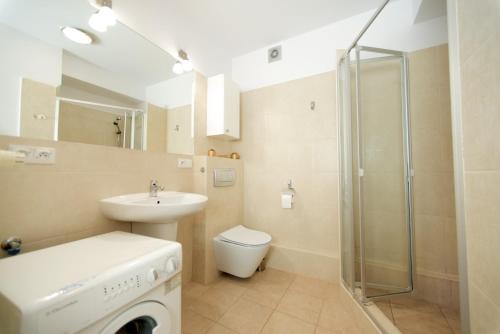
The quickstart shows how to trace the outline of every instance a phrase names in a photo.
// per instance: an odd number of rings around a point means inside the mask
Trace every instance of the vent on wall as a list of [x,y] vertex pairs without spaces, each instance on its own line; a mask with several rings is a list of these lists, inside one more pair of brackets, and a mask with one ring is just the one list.
[[281,45],[280,45],[268,49],[268,63],[279,61],[282,59],[282,52]]

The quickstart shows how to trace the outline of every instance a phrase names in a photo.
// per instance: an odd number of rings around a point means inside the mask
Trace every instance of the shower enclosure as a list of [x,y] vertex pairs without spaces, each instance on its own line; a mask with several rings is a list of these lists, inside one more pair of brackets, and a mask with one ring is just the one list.
[[145,138],[145,113],[140,109],[73,99],[60,97],[56,100],[54,140],[58,140],[127,148],[132,149],[144,150]]
[[338,74],[340,126],[341,180],[342,278],[345,284],[362,302],[393,295],[410,293],[413,289],[414,260],[413,256],[412,173],[409,115],[407,58],[404,52],[368,47],[356,44],[344,54],[339,63]]

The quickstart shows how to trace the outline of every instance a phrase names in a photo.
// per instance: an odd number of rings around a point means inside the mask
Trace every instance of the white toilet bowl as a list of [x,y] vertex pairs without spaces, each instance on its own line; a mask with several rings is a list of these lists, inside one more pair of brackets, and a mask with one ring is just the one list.
[[247,228],[241,225],[239,225],[220,234],[213,239],[214,250],[217,268],[221,271],[243,278],[249,277],[253,275],[269,249],[272,238],[269,234]]

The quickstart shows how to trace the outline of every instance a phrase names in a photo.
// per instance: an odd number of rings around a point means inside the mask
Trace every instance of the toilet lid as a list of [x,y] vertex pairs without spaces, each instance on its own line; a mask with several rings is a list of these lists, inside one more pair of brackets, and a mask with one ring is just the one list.
[[269,243],[272,239],[270,235],[264,232],[249,229],[241,225],[239,225],[220,234],[221,239],[226,241],[235,243],[237,244],[254,246],[261,245]]

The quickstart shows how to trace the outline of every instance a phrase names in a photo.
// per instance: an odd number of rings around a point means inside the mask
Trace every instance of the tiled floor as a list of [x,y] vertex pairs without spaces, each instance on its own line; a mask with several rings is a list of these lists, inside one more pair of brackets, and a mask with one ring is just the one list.
[[460,334],[460,326],[459,313],[453,310],[447,309],[431,303],[411,297],[400,297],[389,300],[375,302],[379,308],[396,326],[403,334]]
[[353,315],[348,312],[349,307],[345,303],[338,285],[296,275],[269,268],[265,271],[256,273],[251,279],[240,279],[224,275],[220,280],[210,286],[206,286],[192,282],[183,287],[182,334],[258,334],[361,334]]

